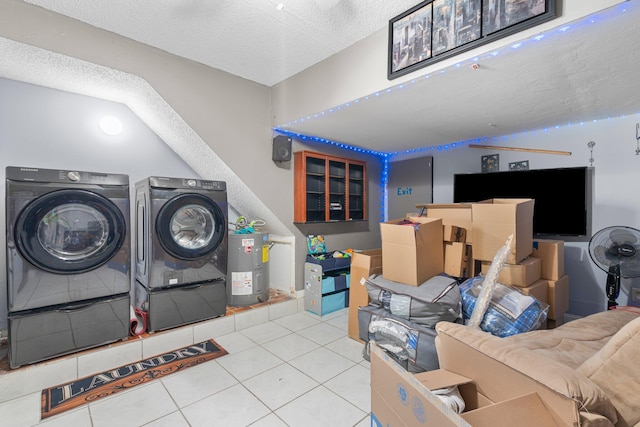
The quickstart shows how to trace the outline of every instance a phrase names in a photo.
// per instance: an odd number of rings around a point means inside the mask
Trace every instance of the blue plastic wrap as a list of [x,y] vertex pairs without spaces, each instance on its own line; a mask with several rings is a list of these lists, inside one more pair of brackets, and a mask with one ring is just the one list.
[[[515,288],[496,283],[496,291],[480,325],[481,329],[499,337],[504,337],[537,329],[547,319],[548,305],[532,297],[524,295]],[[463,314],[466,323],[473,312],[484,278],[483,276],[477,276],[467,280],[459,286],[462,298]],[[515,298],[522,302],[530,301],[529,305],[520,312],[507,311],[500,303],[500,296],[511,298]]]

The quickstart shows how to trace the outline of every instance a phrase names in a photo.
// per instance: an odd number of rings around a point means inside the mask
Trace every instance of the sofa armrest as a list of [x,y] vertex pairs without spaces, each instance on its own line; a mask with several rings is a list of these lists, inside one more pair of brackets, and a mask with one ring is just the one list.
[[[515,380],[521,392],[537,392],[550,402],[556,402],[566,418],[571,410],[575,411],[574,418],[579,418],[578,412],[583,411],[600,415],[608,419],[611,424],[615,424],[617,420],[616,410],[604,391],[600,387],[583,375],[565,365],[549,358],[534,354],[530,351],[504,338],[499,338],[488,333],[462,325],[445,322],[439,322],[436,327],[437,334],[436,345],[440,367],[471,378],[479,375],[482,379],[479,385],[480,391],[490,400],[504,400],[507,389],[512,389]],[[566,402],[571,403],[571,409],[567,408]]]
[[595,354],[584,362],[576,371],[589,378],[606,392],[618,412],[618,417],[625,427],[640,424],[640,406],[637,399],[640,394],[640,362],[639,358],[640,350],[640,317],[627,324],[617,333]]

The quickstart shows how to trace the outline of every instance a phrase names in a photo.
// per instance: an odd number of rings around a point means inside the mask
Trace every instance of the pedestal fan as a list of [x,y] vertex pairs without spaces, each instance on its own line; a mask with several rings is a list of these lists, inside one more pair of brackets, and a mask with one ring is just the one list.
[[616,300],[619,294],[621,277],[629,278],[640,277],[640,230],[624,226],[613,226],[602,229],[592,236],[589,242],[589,254],[594,263],[601,269],[607,273],[606,292],[609,310],[617,305]]

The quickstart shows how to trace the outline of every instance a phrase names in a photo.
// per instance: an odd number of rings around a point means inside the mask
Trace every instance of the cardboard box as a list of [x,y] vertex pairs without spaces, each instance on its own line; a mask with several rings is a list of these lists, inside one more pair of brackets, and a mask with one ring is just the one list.
[[444,272],[449,276],[461,278],[471,277],[470,265],[471,259],[471,246],[461,242],[444,242]]
[[[410,217],[405,219],[397,219],[386,222],[380,224],[382,243],[382,266],[385,278],[397,282],[414,286],[418,286],[430,278],[443,272],[444,257],[442,248],[443,236],[442,219],[419,217]],[[400,225],[406,220],[413,221],[416,225]]]
[[492,261],[498,251],[505,243],[509,235],[514,235],[511,244],[511,250],[506,262],[510,264],[516,264],[532,254],[533,248],[533,217],[534,199],[517,199],[492,199],[472,204],[474,258],[485,261]]
[[[542,263],[540,258],[529,257],[516,264],[504,263],[498,277],[498,282],[507,285],[522,287],[526,287],[532,284],[541,278],[541,265]],[[481,273],[486,274],[490,268],[491,262],[487,261],[481,261]]]
[[539,279],[529,286],[525,287],[519,287],[519,289],[523,294],[531,296],[544,303],[548,303],[548,281],[543,279]]
[[533,241],[533,256],[541,258],[542,262],[541,271],[541,278],[552,280],[559,280],[564,274],[564,241],[560,240],[548,240],[538,239]]
[[426,212],[426,217],[431,218],[438,218],[442,219],[443,226],[457,226],[465,229],[465,241],[468,245],[472,243],[472,217],[471,204],[459,203],[453,203],[449,204],[417,204],[416,207],[422,209]]
[[564,275],[558,280],[547,280],[548,286],[548,296],[547,296],[549,307],[549,312],[547,317],[550,319],[562,322],[562,315],[568,310],[569,304],[569,275]]
[[466,242],[466,228],[460,227],[453,225],[443,225],[443,240],[446,242]]
[[374,274],[382,274],[382,249],[374,249],[354,253],[352,257],[350,273],[351,279],[349,293],[349,301],[348,336],[356,340],[360,341],[358,327],[358,307],[369,305],[369,298],[366,287],[362,280],[368,278]]
[[[450,369],[441,369],[414,374],[408,372],[395,362],[376,345],[371,345],[371,426],[408,427],[421,425],[443,427],[525,427],[556,426],[574,425],[568,415],[576,405],[572,400],[550,390],[516,371],[509,372],[507,381],[497,380],[505,384],[493,400],[483,393],[484,385],[474,378],[460,374]],[[462,414],[458,414],[444,404],[431,390],[449,387],[457,386],[465,402],[466,409]],[[492,371],[483,372],[484,377],[491,377]],[[525,384],[525,391],[518,390],[521,384]],[[496,387],[488,386],[489,393]],[[502,370],[511,369],[503,366]],[[553,408],[553,412],[546,408]],[[578,417],[576,410],[574,416]]]

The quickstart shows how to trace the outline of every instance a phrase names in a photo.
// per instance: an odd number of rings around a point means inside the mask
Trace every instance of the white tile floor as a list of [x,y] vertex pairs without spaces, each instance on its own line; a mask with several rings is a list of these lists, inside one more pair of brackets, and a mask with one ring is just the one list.
[[[190,340],[197,342],[213,337],[229,354],[205,363],[114,395],[40,422],[40,393],[35,376],[40,376],[38,371],[30,369],[10,374],[15,378],[0,378],[0,426],[39,426],[108,427],[145,426],[151,427],[214,426],[234,427],[239,426],[333,426],[369,426],[370,384],[369,363],[362,358],[362,344],[347,337],[348,314],[346,309],[321,317],[275,304],[263,313],[239,314],[213,322],[169,333],[158,333],[142,341],[142,353],[145,357],[190,344],[184,335],[192,334]],[[91,373],[85,365],[115,367],[128,362],[122,347],[116,346],[107,350],[77,358],[74,364],[78,377]],[[53,372],[40,373],[49,377],[52,386],[69,380],[55,374],[69,364],[69,358],[54,363]],[[10,395],[7,387],[17,389]]]

